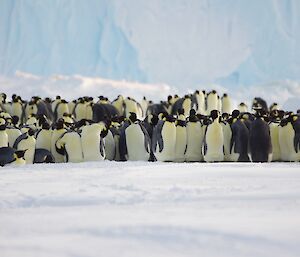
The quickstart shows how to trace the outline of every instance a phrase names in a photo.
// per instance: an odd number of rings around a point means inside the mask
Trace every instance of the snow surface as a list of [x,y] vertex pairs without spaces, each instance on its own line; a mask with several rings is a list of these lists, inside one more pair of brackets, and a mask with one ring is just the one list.
[[124,1],[114,0],[31,0],[24,1],[2,0],[0,4],[0,74],[13,75],[18,70],[45,76],[56,74],[94,76],[119,80],[124,79],[134,81],[153,83],[166,83],[181,89],[188,87],[194,87],[199,83],[217,82],[231,86],[261,84],[285,79],[300,80],[300,59],[300,0],[253,0],[249,1],[223,0],[153,0],[149,1],[131,0]]
[[180,256],[277,257],[298,257],[300,253],[300,167],[298,163],[245,164],[219,163],[211,164],[197,163],[183,164],[163,163],[127,162],[121,163],[105,161],[76,164],[54,164],[28,165],[21,167],[4,167],[0,169],[0,247],[1,257],[30,256],[52,257],[127,256]]

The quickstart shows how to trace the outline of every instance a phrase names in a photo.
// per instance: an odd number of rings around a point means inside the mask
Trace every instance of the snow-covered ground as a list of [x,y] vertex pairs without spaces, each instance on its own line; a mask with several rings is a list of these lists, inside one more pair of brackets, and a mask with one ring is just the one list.
[[22,167],[4,167],[0,169],[0,257],[30,256],[51,257],[74,256],[78,257],[101,256],[173,256],[228,256],[271,257],[282,256],[287,257],[300,255],[300,167],[299,163],[243,164],[220,163],[210,164],[199,163],[185,164],[130,162],[120,163],[107,161],[76,164],[27,165]]

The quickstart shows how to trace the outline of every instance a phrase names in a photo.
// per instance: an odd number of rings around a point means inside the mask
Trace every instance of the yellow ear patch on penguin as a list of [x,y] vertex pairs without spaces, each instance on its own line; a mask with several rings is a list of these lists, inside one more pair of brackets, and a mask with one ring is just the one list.
[[295,116],[293,117],[293,121],[296,121],[298,118],[299,117]]
[[237,120],[235,117],[233,120],[233,122],[234,124]]

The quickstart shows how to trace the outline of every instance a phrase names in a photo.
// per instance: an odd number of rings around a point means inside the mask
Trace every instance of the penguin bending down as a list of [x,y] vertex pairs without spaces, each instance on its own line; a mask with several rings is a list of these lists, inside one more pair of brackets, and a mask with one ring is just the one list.
[[175,123],[176,125],[176,138],[175,153],[175,157],[174,161],[177,162],[184,162],[185,160],[185,154],[187,147],[187,136],[186,119],[184,113],[184,109],[179,109],[178,112],[178,117]]
[[86,125],[81,128],[81,140],[83,156],[83,160],[86,161],[101,161],[105,159],[105,152],[104,137],[105,137],[107,133],[107,129],[106,129],[104,124],[95,123],[90,125]]
[[202,150],[205,162],[219,162],[224,160],[224,139],[222,126],[219,121],[219,115],[217,110],[212,110],[210,116],[212,118],[212,122],[206,128]]
[[200,122],[197,116],[196,117],[196,112],[192,109],[190,112],[190,116],[189,116],[186,128],[187,134],[187,145],[185,155],[185,161],[190,162],[203,161],[203,156],[201,152],[201,149],[203,141],[203,130]]
[[45,149],[40,148],[36,148],[35,150],[34,159],[33,163],[55,163],[55,161],[54,157],[51,153],[51,152]]
[[32,164],[34,159],[34,154],[35,150],[36,140],[34,136],[35,132],[33,129],[29,129],[27,133],[24,133],[16,139],[16,140],[13,147],[14,148],[18,150],[26,150],[24,157],[26,164]]
[[176,131],[175,120],[173,116],[168,115],[163,119],[165,120],[159,120],[153,131],[152,140],[152,149],[153,153],[158,161],[174,161],[175,156],[174,156],[176,144]]
[[26,164],[24,157],[26,150],[21,150],[17,151],[17,150],[11,147],[1,147],[0,150],[0,166],[4,166],[9,164],[14,165],[21,165]]
[[79,133],[75,131],[68,131],[61,135],[61,136],[56,142],[56,151],[64,155],[64,161],[67,162],[77,163],[83,161],[83,157],[81,139]]
[[120,157],[122,161],[128,160],[131,161],[148,161],[150,158],[150,145],[151,143],[149,135],[147,131],[141,122],[137,118],[136,113],[131,112],[129,118],[129,122],[125,123],[120,131],[120,139],[119,143],[120,153]]
[[249,137],[250,157],[252,162],[270,162],[272,159],[272,146],[271,142],[270,129],[267,123],[259,113],[256,114],[256,120],[252,121],[249,133]]

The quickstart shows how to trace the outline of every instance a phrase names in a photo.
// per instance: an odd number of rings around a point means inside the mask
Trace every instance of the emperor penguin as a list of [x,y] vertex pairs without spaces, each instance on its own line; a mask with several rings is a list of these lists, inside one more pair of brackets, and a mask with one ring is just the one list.
[[278,111],[275,109],[276,110],[272,110],[270,114],[271,115],[271,119],[269,123],[270,132],[272,148],[272,161],[280,161],[281,159],[281,155],[279,139],[279,129],[280,119],[278,115]]
[[137,117],[136,113],[131,112],[129,117],[129,121],[121,128],[120,133],[120,139],[119,144],[120,154],[121,160],[138,161],[148,161],[150,158],[150,146],[151,142],[147,131],[141,122]]
[[56,96],[56,99],[51,103],[51,107],[53,114],[55,112],[56,106],[57,104],[61,102],[61,98],[58,94],[58,96]]
[[222,113],[226,113],[230,114],[232,111],[232,105],[231,100],[228,94],[224,93],[221,99],[222,101]]
[[22,133],[18,126],[17,126],[19,118],[16,116],[12,116],[12,124],[9,126],[7,126],[6,130],[8,137],[8,143],[9,147],[13,147],[15,141]]
[[217,92],[214,90],[213,90],[209,93],[208,94],[206,100],[207,104],[207,108],[206,111],[208,114],[211,113],[212,110],[218,110],[219,104],[219,100]]
[[149,105],[149,101],[147,100],[145,96],[144,96],[141,102],[141,106],[143,114],[143,117],[146,117],[147,110]]
[[257,109],[262,110],[265,112],[268,112],[269,109],[268,108],[267,102],[263,99],[259,97],[255,97],[253,100],[252,105],[252,109],[255,110]]
[[56,104],[54,112],[54,119],[55,121],[61,118],[62,118],[65,113],[68,114],[70,113],[69,110],[68,102],[66,100],[62,99],[59,103]]
[[224,160],[224,138],[222,126],[219,121],[219,114],[217,110],[212,110],[210,114],[211,120],[212,118],[211,124],[209,124],[206,128],[206,130],[203,143],[202,150],[205,162],[220,162]]
[[78,163],[83,161],[83,155],[81,139],[80,134],[76,131],[75,131],[70,130],[61,135],[61,136],[56,142],[56,146],[57,152],[63,153],[65,159],[63,160],[66,162]]
[[116,130],[114,130],[112,125],[110,123],[109,125],[109,129],[106,137],[105,138],[105,159],[110,160],[115,160],[116,154],[116,144],[114,132],[118,131]]
[[194,109],[192,109],[188,118],[188,121],[186,126],[187,136],[187,143],[185,155],[185,161],[190,162],[203,161],[203,156],[201,151],[203,140],[203,132],[202,125],[200,121],[196,115],[196,113]]
[[270,111],[279,110],[279,106],[278,103],[273,103],[270,107]]
[[249,133],[249,141],[250,157],[252,162],[270,162],[272,159],[272,144],[271,140],[270,129],[267,122],[264,119],[263,114],[259,111],[255,114],[256,118],[254,121],[252,121]]
[[2,125],[0,125],[0,147],[8,147],[9,144],[8,135],[6,131],[6,125],[4,124]]
[[77,101],[75,100],[70,101],[68,102],[68,106],[70,114],[74,114],[74,111],[76,104]]
[[34,134],[35,136],[35,132],[33,129],[29,129],[27,133],[24,133],[16,139],[16,140],[13,147],[14,148],[18,150],[26,150],[24,157],[26,164],[31,164],[33,163],[35,150],[36,140]]
[[231,125],[230,122],[232,119],[228,113],[223,113],[222,116],[222,121],[221,125],[223,130],[224,144],[224,160],[225,162],[229,162],[233,160],[231,160],[230,146],[232,135]]
[[83,156],[83,160],[86,161],[101,161],[105,159],[105,147],[104,138],[107,134],[107,130],[104,123],[94,123],[92,124],[81,127],[81,140]]
[[205,113],[205,95],[203,91],[196,90],[196,92],[194,93],[196,100],[197,109],[197,113],[200,114],[204,115]]
[[233,116],[229,121],[231,127],[231,131],[230,150],[229,161],[236,162],[248,162],[250,161],[249,157],[248,152],[249,131],[246,125],[244,124],[243,119],[240,119],[238,115],[234,115],[235,110],[232,116]]
[[34,159],[33,163],[55,163],[54,157],[51,153],[51,152],[45,149],[41,148],[36,148],[35,150]]
[[185,160],[185,154],[187,147],[187,133],[186,122],[186,118],[184,114],[184,109],[179,109],[177,119],[175,123],[176,125],[176,138],[175,153],[175,157],[174,161],[177,162],[184,162]]
[[76,121],[79,121],[83,119],[86,119],[86,105],[87,105],[84,99],[83,98],[79,98],[77,102],[75,107],[74,108],[74,114]]
[[21,98],[17,96],[15,96],[12,98],[11,109],[11,116],[17,116],[21,122],[21,120],[23,115],[23,107]]
[[26,102],[24,113],[24,121],[26,122],[28,119],[30,117],[37,114],[38,108],[35,101],[32,100],[27,103]]
[[36,136],[36,148],[39,149],[45,149],[51,152],[51,146],[52,134],[53,132],[48,122],[44,122],[42,125],[42,128],[37,131]]
[[170,115],[166,115],[166,117],[161,120],[159,120],[153,131],[152,140],[152,150],[157,161],[166,161],[164,162],[174,161],[175,157],[176,137],[176,130],[175,119],[174,117]]
[[243,102],[238,105],[238,109],[241,113],[246,112],[248,112],[248,106]]
[[17,150],[11,147],[1,147],[0,150],[0,166],[11,165],[22,165],[26,164],[24,157],[26,150],[21,150],[17,151]]
[[121,95],[119,95],[112,103],[112,104],[117,110],[120,116],[123,115],[124,115],[124,97]]
[[[64,155],[57,151],[56,144],[57,140],[67,131],[65,127],[64,128],[64,123],[62,119],[59,119],[56,123],[53,130],[51,134],[51,152],[54,157],[56,163],[63,163],[64,161]],[[48,137],[45,135],[46,136],[45,139]],[[47,149],[46,147],[45,149]]]
[[132,98],[128,97],[125,100],[124,98],[124,102],[125,110],[124,108],[125,115],[128,119],[131,113],[135,113],[136,114],[138,119],[141,119],[142,117],[142,113],[140,105]]
[[291,113],[288,117],[281,120],[279,128],[279,140],[281,156],[281,160],[284,161],[292,162],[296,162],[300,161],[299,142],[299,133],[300,131],[295,132],[295,127],[297,128],[297,126],[293,126],[293,122],[298,120],[298,117],[295,115],[294,117]]

